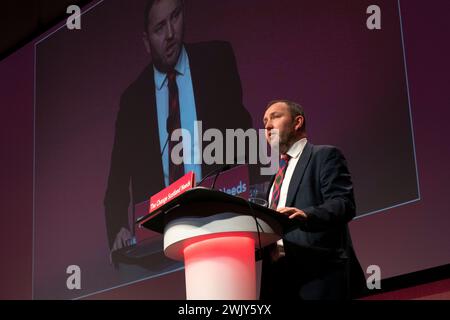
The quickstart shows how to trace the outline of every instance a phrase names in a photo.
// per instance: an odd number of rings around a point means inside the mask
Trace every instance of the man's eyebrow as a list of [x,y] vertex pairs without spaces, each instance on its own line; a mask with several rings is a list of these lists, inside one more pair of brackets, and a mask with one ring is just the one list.
[[164,25],[164,20],[166,19],[164,19],[158,22],[152,26],[151,25],[151,29],[155,29],[162,25]]
[[182,10],[183,6],[183,4],[181,4],[175,8],[171,13],[171,17],[172,16],[177,13],[178,13]]

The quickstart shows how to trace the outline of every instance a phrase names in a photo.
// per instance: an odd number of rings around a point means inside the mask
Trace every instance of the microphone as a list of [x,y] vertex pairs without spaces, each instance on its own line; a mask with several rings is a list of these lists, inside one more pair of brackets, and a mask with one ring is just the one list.
[[214,178],[212,186],[211,185],[210,189],[214,189],[215,184],[218,177],[222,172],[232,169],[235,166],[240,165],[238,160],[242,158],[240,158],[238,159],[235,155],[234,160],[235,161],[231,164],[224,164],[220,167],[210,172],[205,176],[202,179],[198,184],[199,185],[201,185],[206,179],[215,174],[215,178]]
[[222,165],[222,170],[219,170],[216,174],[212,185],[211,188],[213,190],[217,179],[219,175],[223,172],[228,170],[231,169],[231,165],[227,164],[223,166]]
[[210,172],[202,178],[202,180],[197,184],[200,185],[206,180],[206,179],[215,174],[216,174],[212,185],[210,188],[210,189],[214,189],[215,184],[218,176],[219,174],[232,168],[233,167],[229,164],[225,164],[220,167]]

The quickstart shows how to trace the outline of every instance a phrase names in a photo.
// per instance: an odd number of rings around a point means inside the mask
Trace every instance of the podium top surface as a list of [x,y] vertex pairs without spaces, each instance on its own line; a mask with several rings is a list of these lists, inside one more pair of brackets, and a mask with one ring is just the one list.
[[248,215],[254,215],[261,218],[268,216],[277,220],[282,225],[287,223],[291,223],[287,217],[281,216],[271,209],[232,195],[223,192],[202,187],[197,187],[187,191],[171,201],[162,206],[156,210],[138,219],[136,223],[146,228],[160,233],[164,233],[164,227],[170,220],[187,215],[203,217],[223,212],[233,212]]

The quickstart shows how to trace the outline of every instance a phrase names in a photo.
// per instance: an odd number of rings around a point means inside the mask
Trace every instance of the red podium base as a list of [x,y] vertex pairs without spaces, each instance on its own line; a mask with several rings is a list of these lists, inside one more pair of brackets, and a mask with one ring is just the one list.
[[219,299],[232,300],[257,300],[256,285],[255,258],[255,242],[251,235],[248,236],[231,233],[230,234],[221,236],[213,235],[209,238],[201,240],[188,245],[184,250],[185,266],[186,294],[188,300],[204,300],[208,299],[215,300]]

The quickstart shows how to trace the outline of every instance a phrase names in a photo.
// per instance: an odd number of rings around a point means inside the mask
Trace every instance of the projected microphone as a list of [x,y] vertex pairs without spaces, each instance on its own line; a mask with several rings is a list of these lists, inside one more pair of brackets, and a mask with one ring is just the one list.
[[[161,153],[161,157],[163,155],[166,147],[168,143],[171,136],[171,134],[175,128],[174,127],[174,117],[173,115],[169,115],[167,118],[166,123],[166,130],[168,134],[168,135]],[[170,158],[170,155],[169,156]]]

